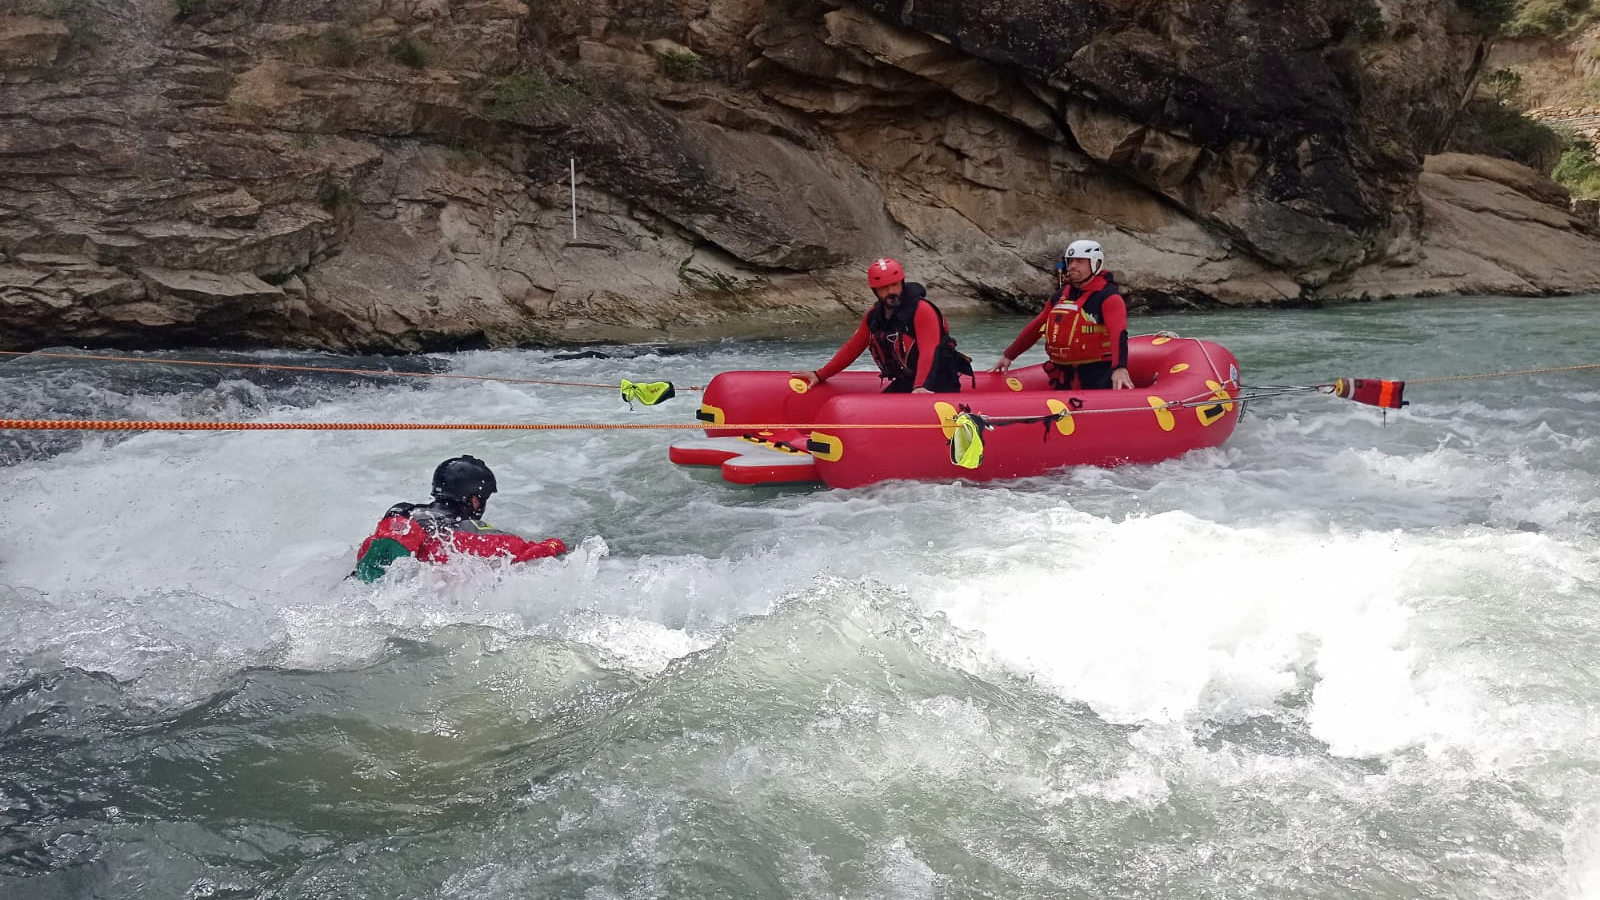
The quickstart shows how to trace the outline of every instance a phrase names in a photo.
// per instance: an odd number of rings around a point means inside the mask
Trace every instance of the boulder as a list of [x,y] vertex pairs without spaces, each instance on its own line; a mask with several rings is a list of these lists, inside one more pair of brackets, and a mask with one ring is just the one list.
[[252,228],[259,220],[262,208],[261,202],[241,187],[228,192],[196,198],[190,201],[191,210],[200,221],[219,227],[234,228]]
[[1457,154],[1442,154],[1427,159],[1419,188],[1426,225],[1417,255],[1360,269],[1347,281],[1330,286],[1329,295],[1347,297],[1426,295],[1456,292],[1526,295],[1591,291],[1600,283],[1600,255],[1591,230],[1570,210],[1565,190],[1524,166],[1508,160]]

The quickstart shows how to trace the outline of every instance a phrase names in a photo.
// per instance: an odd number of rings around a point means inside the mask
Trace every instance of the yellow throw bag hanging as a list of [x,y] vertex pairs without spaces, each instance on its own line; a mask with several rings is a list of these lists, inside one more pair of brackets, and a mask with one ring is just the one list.
[[982,433],[990,427],[982,418],[969,412],[960,412],[954,418],[953,423],[955,427],[949,439],[951,462],[958,467],[975,470],[981,463],[985,452]]
[[635,383],[625,379],[620,382],[620,390],[622,398],[629,404],[631,409],[634,400],[648,406],[652,406],[676,396],[673,384],[669,381],[642,383]]

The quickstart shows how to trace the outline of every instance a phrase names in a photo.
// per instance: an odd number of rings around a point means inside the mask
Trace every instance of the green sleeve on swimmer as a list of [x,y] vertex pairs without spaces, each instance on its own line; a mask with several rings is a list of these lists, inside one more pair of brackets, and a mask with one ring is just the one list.
[[412,555],[410,550],[398,541],[388,538],[380,538],[373,541],[365,554],[359,559],[353,575],[363,583],[371,583],[382,577],[395,560]]

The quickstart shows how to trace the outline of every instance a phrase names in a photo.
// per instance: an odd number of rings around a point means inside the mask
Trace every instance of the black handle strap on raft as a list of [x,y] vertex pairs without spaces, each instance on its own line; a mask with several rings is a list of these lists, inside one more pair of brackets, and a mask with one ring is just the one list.
[[[982,462],[985,450],[983,433],[1005,425],[1043,423],[1044,429],[1043,439],[1048,441],[1051,426],[1071,414],[1069,409],[1044,415],[995,419],[973,412],[967,404],[961,404],[949,423],[953,426],[948,438],[950,457],[952,464],[961,468],[976,469]],[[1082,409],[1082,401],[1073,397],[1068,403],[1074,408]]]
[[774,440],[755,433],[746,433],[741,436],[743,440],[758,444],[770,446],[782,450],[794,453],[805,453],[810,452],[809,442],[805,448],[785,440]]
[[985,430],[1012,425],[1041,423],[1043,427],[1043,439],[1047,441],[1051,433],[1053,425],[1070,416],[1073,411],[1082,410],[1084,403],[1080,397],[1070,397],[1067,402],[1067,408],[1057,412],[1035,416],[1006,417],[1000,418],[982,416],[972,412],[966,404],[959,407],[957,411],[970,415],[983,426]]

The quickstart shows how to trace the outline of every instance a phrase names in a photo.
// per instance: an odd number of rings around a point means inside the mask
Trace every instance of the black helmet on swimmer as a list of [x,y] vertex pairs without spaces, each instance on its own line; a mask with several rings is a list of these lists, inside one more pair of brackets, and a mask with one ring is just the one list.
[[469,455],[464,455],[445,460],[436,467],[432,483],[432,497],[455,504],[467,504],[470,497],[477,496],[486,501],[497,489],[494,474],[482,460]]

